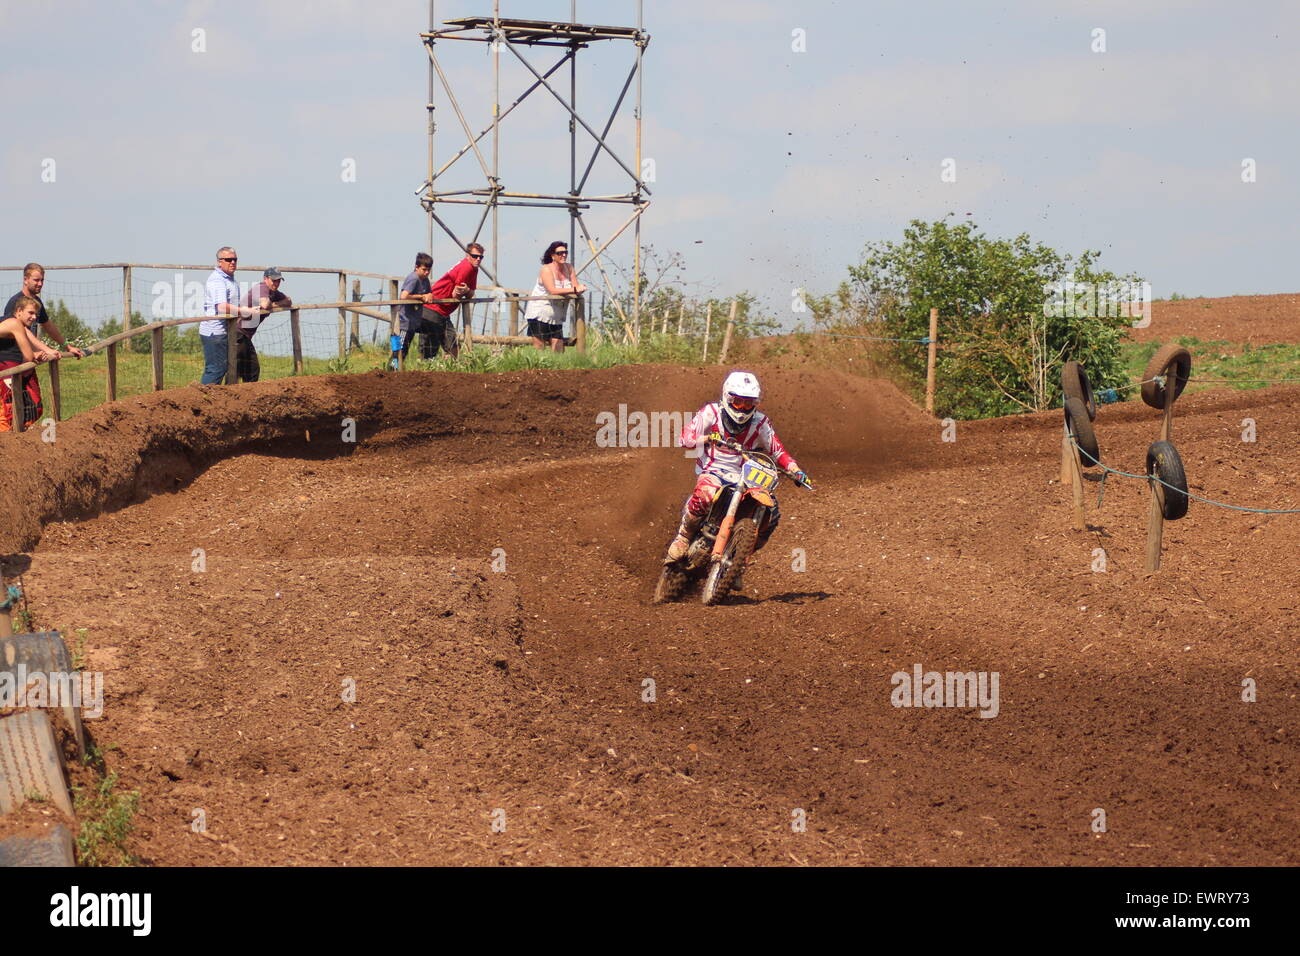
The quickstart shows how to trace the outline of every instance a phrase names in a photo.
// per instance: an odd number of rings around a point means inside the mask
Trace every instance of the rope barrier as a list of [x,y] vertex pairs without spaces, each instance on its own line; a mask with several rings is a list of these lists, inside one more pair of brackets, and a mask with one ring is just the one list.
[[[1227,509],[1260,514],[1300,514],[1300,509],[1265,509],[1234,505],[1209,499],[1195,494],[1189,490],[1185,491],[1172,485],[1153,475],[1141,475],[1128,473],[1108,466],[1100,462],[1095,463],[1104,471],[1101,490],[1104,494],[1104,483],[1106,475],[1112,473],[1124,477],[1156,482],[1174,491],[1185,494],[1189,497],[1208,504]],[[1070,434],[1070,441],[1079,452],[1083,453],[1074,436]],[[1101,496],[1099,493],[1098,506],[1100,508]]]
[[1251,383],[1300,383],[1300,378],[1262,379],[1209,379],[1197,377],[1194,382],[1203,383],[1218,383],[1222,384]]
[[798,332],[793,334],[803,334],[803,336],[830,336],[834,338],[861,338],[868,342],[918,342],[922,345],[930,345],[930,335],[923,338],[893,338],[886,336],[853,336],[847,332]]

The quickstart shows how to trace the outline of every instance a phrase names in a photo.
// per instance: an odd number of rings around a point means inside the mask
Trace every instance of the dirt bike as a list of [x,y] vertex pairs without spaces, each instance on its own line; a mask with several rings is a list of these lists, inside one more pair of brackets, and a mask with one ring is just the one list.
[[757,543],[759,531],[776,505],[775,492],[783,473],[811,491],[812,485],[806,481],[798,482],[795,473],[781,469],[768,454],[744,449],[733,441],[712,438],[708,440],[742,456],[739,469],[714,470],[723,485],[682,559],[663,566],[654,597],[655,604],[679,599],[703,575],[702,602],[707,605],[719,604],[734,587]]

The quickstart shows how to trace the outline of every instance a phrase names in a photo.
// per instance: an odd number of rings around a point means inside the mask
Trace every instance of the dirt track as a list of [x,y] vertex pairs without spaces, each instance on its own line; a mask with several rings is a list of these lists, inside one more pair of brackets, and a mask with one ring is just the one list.
[[[945,863],[1295,864],[1300,861],[1294,655],[1298,516],[1263,518],[1199,506],[1166,529],[1165,570],[1150,579],[1141,573],[1147,498],[1140,482],[1111,479],[1088,533],[1072,531],[1066,491],[1057,484],[1060,425],[1057,413],[958,426],[956,443],[888,386],[832,373],[766,370],[767,409],[820,490],[782,489],[783,527],[747,577],[748,593],[724,608],[649,605],[655,566],[690,481],[691,463],[672,451],[597,448],[595,414],[618,409],[687,410],[713,397],[718,370],[639,367],[588,373],[349,376],[164,393],[77,416],[48,448],[34,434],[5,440],[7,553],[34,546],[41,519],[47,524],[24,580],[41,626],[87,630],[90,665],[106,672],[107,711],[92,731],[125,784],[144,795],[135,849],[148,863]],[[1196,493],[1244,504],[1300,508],[1300,463],[1294,455],[1300,390],[1197,394],[1180,402],[1175,434]],[[1000,672],[1000,713],[891,707],[891,673],[923,669]],[[1105,406],[1097,423],[1104,461],[1138,472],[1158,421],[1144,405]],[[343,415],[357,419],[357,445],[339,441]],[[1259,442],[1241,443],[1239,421],[1256,419]],[[1258,680],[1259,702],[1241,702],[1243,678]],[[1089,832],[1095,807],[1107,810],[1108,833]],[[791,548],[806,549],[807,571],[791,572]],[[196,808],[206,811],[207,837],[189,829]],[[807,811],[808,832],[791,832],[793,809]],[[1091,571],[1096,547],[1107,551],[1108,573]],[[505,549],[506,573],[492,571],[493,548]],[[340,700],[346,678],[356,681],[356,703]],[[642,702],[644,679],[656,681],[657,701]],[[195,548],[205,550],[206,572],[192,572]],[[499,807],[507,830],[491,831]]]
[[1300,342],[1300,295],[1292,294],[1265,295],[1183,299],[1172,301],[1160,301],[1153,304],[1150,326],[1133,329],[1132,336],[1137,341],[1154,341],[1167,342],[1179,337],[1189,336],[1205,341],[1223,341],[1255,345]]

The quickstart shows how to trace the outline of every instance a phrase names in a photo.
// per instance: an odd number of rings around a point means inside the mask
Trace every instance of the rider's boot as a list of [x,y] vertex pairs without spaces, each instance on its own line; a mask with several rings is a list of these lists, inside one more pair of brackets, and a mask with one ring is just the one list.
[[703,516],[697,516],[688,513],[682,520],[676,536],[670,545],[664,563],[669,564],[679,560],[685,556],[692,540],[699,530],[703,520]]

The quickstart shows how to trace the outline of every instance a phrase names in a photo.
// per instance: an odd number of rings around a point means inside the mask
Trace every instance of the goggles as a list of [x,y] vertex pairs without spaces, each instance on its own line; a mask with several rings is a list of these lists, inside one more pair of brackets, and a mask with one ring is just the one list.
[[742,413],[754,411],[757,407],[759,402],[758,398],[734,395],[728,395],[727,400],[730,407],[734,410]]

